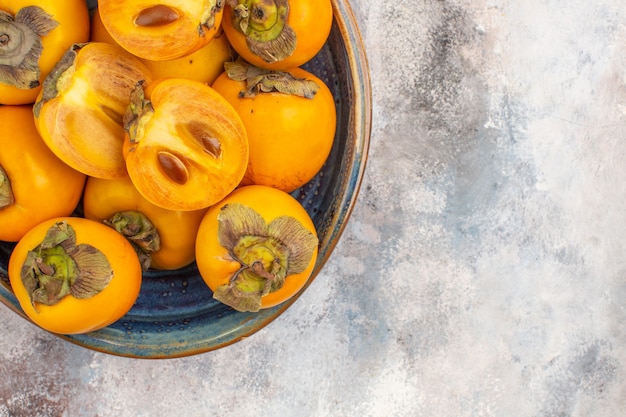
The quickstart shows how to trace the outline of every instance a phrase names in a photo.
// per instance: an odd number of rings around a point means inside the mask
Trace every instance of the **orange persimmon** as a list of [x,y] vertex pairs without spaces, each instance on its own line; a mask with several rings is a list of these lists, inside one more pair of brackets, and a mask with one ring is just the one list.
[[300,68],[296,68],[283,72],[258,69],[240,60],[233,63],[227,63],[227,70],[219,76],[212,86],[227,100],[231,103],[240,116],[247,131],[250,150],[248,166],[242,182],[243,185],[253,184],[268,185],[290,192],[310,181],[320,170],[331,151],[336,129],[336,108],[332,94],[324,82],[311,73]]
[[206,210],[184,211],[174,211],[161,208],[147,201],[136,189],[129,177],[107,180],[90,177],[87,181],[83,197],[84,217],[104,222],[129,238],[138,248],[142,260],[146,259],[146,266],[154,269],[169,270],[181,268],[192,263],[195,258],[195,240],[198,227]]
[[138,191],[149,201],[158,206],[172,210],[196,210],[205,208],[221,200],[239,184],[245,171],[249,152],[246,130],[238,114],[228,102],[210,86],[194,80],[173,78],[156,81],[145,86],[140,85],[134,91],[128,111],[125,116],[126,142],[124,149],[128,174]]
[[135,0],[131,1],[117,0],[100,0],[98,4],[100,17],[104,26],[112,38],[125,49],[139,57],[151,60],[170,60],[192,53],[208,43],[217,32],[221,24],[223,12],[223,0],[197,1],[175,0],[165,0],[157,2],[150,0]]
[[318,251],[318,236],[314,225],[308,213],[300,203],[289,194],[272,187],[253,185],[238,188],[217,204],[209,208],[200,225],[196,243],[196,254],[198,269],[205,282],[214,293],[214,298],[239,311],[254,311],[275,306],[295,296],[308,282],[316,262]]
[[102,42],[92,42],[87,44],[75,45],[69,49],[44,82],[44,88],[38,97],[33,109],[37,128],[43,139],[53,152],[62,160],[75,169],[87,175],[100,178],[120,178],[126,176],[126,169],[122,151],[124,138],[123,117],[130,101],[130,92],[139,81],[152,81],[151,71],[136,58],[119,46]]
[[16,242],[30,229],[44,220],[61,216],[69,216],[75,209],[80,199],[85,181],[85,175],[69,167],[52,153],[38,133],[35,127],[31,105],[5,105],[0,108],[0,240]]
[[23,311],[35,324],[48,331],[60,334],[76,334],[89,332],[100,329],[118,320],[131,309],[139,294],[142,278],[142,272],[138,257],[131,245],[120,233],[98,222],[78,217],[62,217],[48,220],[36,225],[18,242],[9,259],[8,273],[12,289]]
[[90,24],[87,3],[83,0],[43,1],[21,0],[0,0],[0,37],[2,37],[2,46],[0,50],[0,66],[4,67],[0,73],[0,103],[9,105],[32,104],[39,93],[44,79],[71,45],[88,41]]
[[[221,28],[208,43],[196,51],[184,56],[173,59],[155,61],[138,57],[151,71],[154,79],[165,78],[187,78],[210,84],[223,72],[225,62],[232,59],[232,52],[229,43]],[[117,44],[103,25],[97,8],[92,16],[91,33],[91,41],[112,43]]]
[[[329,37],[333,19],[332,5],[330,0],[234,0],[225,6],[222,26],[233,48],[247,61],[256,66],[276,70],[284,70],[300,66],[312,59],[321,49]],[[233,8],[232,3],[237,3]]]

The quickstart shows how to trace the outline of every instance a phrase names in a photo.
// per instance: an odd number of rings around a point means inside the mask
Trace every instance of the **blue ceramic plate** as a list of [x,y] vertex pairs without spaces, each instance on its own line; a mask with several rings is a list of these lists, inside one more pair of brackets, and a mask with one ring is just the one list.
[[[251,335],[271,322],[293,303],[297,296],[279,306],[256,313],[239,313],[214,300],[211,292],[199,275],[195,264],[184,269],[170,272],[149,272],[145,274],[140,294],[134,307],[119,321],[101,330],[86,334],[59,337],[86,348],[121,356],[141,358],[169,358],[193,355],[224,347]],[[333,149],[323,169],[309,184],[292,193],[309,212],[317,228],[320,240],[319,257],[308,286],[323,267],[339,239],[356,200],[365,166],[370,136],[371,110],[371,96],[369,74],[362,41],[352,12],[347,0],[333,0],[334,22],[329,39],[321,52],[305,67],[327,83],[334,95],[337,106],[338,126]],[[13,245],[0,242],[0,301],[26,319],[8,283],[7,264]]]

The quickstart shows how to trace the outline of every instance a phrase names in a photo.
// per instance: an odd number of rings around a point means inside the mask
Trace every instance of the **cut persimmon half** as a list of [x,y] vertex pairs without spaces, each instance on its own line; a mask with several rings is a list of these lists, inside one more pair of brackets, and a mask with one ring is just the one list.
[[85,44],[77,44],[70,48],[45,79],[43,87],[33,107],[36,127],[43,140],[57,157],[76,170],[90,176],[107,179],[121,178],[127,175],[123,151],[125,132],[123,128],[123,118],[130,101],[130,93],[139,81],[151,82],[152,78],[150,70],[137,58],[118,46],[100,42],[94,42]]
[[139,84],[132,94],[130,105],[125,117],[126,139],[124,149],[127,171],[137,190],[151,203],[170,210],[195,210],[208,207],[218,202],[238,186],[246,170],[249,154],[247,134],[242,121],[232,105],[211,87],[198,81],[180,78],[162,79],[146,85]]
[[208,43],[214,36],[221,25],[224,4],[224,0],[189,1],[185,0],[135,0],[131,1],[117,0],[100,0],[97,5],[103,25],[115,41],[121,46],[136,56],[146,59],[159,61],[173,59],[190,54]]

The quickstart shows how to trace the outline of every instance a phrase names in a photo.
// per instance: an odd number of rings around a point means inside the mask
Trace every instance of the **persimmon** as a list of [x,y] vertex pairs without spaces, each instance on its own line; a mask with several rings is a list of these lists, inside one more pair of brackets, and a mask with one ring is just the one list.
[[173,78],[161,80],[145,85],[140,85],[134,90],[125,119],[126,140],[125,157],[128,174],[139,192],[149,201],[158,206],[172,210],[196,210],[205,208],[221,200],[239,184],[246,169],[249,151],[246,130],[238,114],[230,104],[210,86],[194,80]]
[[332,5],[330,0],[227,0],[222,23],[222,27],[232,46],[245,60],[256,66],[269,69],[282,70],[298,67],[311,60],[321,49],[329,37],[333,19]]
[[223,12],[223,0],[194,1],[178,0],[165,0],[157,2],[153,0],[99,0],[98,5],[101,20],[111,37],[126,50],[139,57],[157,61],[174,59],[192,53],[208,43],[217,32],[221,24]]
[[336,109],[332,93],[321,79],[304,69],[296,68],[286,71],[273,71],[260,69],[240,60],[227,64],[227,70],[217,78],[212,85],[236,110],[246,128],[250,151],[249,160],[245,175],[242,181],[243,185],[255,184],[271,186],[290,192],[310,181],[319,171],[328,157],[333,145],[336,128]]
[[101,42],[91,42],[86,44],[75,45],[67,51],[44,82],[44,87],[38,97],[33,109],[37,129],[48,146],[63,161],[75,169],[87,175],[100,178],[120,178],[127,175],[122,149],[124,139],[123,116],[130,102],[130,92],[139,81],[152,81],[151,71],[136,58],[119,46]]
[[36,225],[20,239],[10,256],[8,270],[11,287],[23,311],[35,324],[51,332],[61,334],[78,334],[98,330],[118,320],[132,308],[139,294],[142,278],[141,267],[137,256],[129,241],[112,228],[98,222],[78,217],[62,217],[48,220]]
[[88,41],[90,32],[89,12],[85,0],[44,1],[34,2],[30,0],[0,0],[0,104],[13,105],[30,104],[34,102],[42,87],[43,80],[71,45]]
[[254,185],[238,188],[217,204],[209,208],[200,225],[196,243],[196,257],[199,272],[217,300],[239,311],[257,311],[283,303],[297,294],[308,282],[317,259],[318,239],[315,227],[308,213],[298,201],[289,194],[272,187]]
[[41,222],[48,219],[72,214],[79,202],[85,182],[85,175],[68,166],[52,153],[37,132],[33,117],[31,105],[6,105],[0,107],[0,171],[0,240],[5,241],[16,242],[30,229]]
[[145,269],[174,270],[191,264],[195,258],[195,240],[198,227],[206,210],[184,211],[175,211],[164,209],[149,202],[137,191],[129,177],[108,180],[91,177],[87,180],[83,197],[83,211],[86,218],[102,222],[117,230],[129,239],[137,249]]
[[[155,61],[138,57],[152,73],[154,79],[165,78],[186,78],[210,84],[223,72],[224,63],[232,59],[232,52],[229,43],[221,28],[208,43],[196,51],[184,56],[175,59]],[[112,43],[117,44],[103,25],[100,16],[98,9],[96,9],[93,14],[91,27],[91,41]]]

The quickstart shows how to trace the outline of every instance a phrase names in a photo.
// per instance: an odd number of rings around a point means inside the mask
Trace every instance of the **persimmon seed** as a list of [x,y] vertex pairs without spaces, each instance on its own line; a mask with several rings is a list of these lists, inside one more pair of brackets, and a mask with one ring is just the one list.
[[189,180],[189,174],[187,168],[181,159],[172,153],[164,151],[159,151],[157,155],[158,162],[164,174],[177,184],[183,185]]
[[156,5],[142,10],[136,18],[135,23],[136,25],[146,27],[155,27],[167,25],[175,21],[179,18],[179,14],[173,9],[164,5]]
[[188,129],[194,138],[200,142],[205,151],[217,159],[221,154],[221,145],[220,140],[208,134],[207,133],[206,128],[204,124],[199,122],[193,122],[188,125]]

